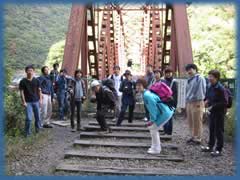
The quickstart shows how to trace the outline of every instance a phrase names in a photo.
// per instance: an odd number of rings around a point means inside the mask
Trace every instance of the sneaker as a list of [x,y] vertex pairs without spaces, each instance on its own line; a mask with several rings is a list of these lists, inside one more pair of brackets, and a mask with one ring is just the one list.
[[211,148],[208,146],[201,146],[201,151],[204,152],[212,152],[212,148]]
[[157,149],[149,148],[147,152],[149,154],[160,154],[161,150]]
[[112,122],[116,122],[116,120],[118,119],[114,118],[113,117]]
[[145,117],[143,120],[146,122],[149,120]]
[[48,124],[44,124],[43,127],[44,128],[52,128],[54,127]]
[[71,129],[71,132],[76,132],[76,129]]
[[185,142],[188,144],[192,144],[194,141],[194,139],[192,138],[189,139]]
[[221,151],[219,151],[215,150],[217,151],[212,151],[211,154],[212,157],[217,157],[222,156],[222,155]]
[[85,129],[81,127],[76,129],[78,130],[76,131],[84,131]]

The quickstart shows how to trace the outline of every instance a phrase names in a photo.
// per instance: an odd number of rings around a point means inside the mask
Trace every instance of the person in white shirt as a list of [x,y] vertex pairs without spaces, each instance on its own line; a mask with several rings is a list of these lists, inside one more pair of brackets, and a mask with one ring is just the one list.
[[121,102],[122,96],[122,92],[119,91],[120,85],[123,80],[123,76],[121,75],[120,74],[120,67],[119,65],[115,65],[113,69],[114,73],[108,77],[110,78],[108,79],[112,79],[114,82],[114,86],[116,90],[117,94],[116,107],[114,111],[114,117],[113,121],[116,121],[117,117],[118,118],[121,108]]

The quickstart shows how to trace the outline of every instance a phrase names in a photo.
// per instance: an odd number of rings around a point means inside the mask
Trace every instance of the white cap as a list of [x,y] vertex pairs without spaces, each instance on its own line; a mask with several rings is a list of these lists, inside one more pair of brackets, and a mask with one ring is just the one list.
[[97,80],[93,80],[93,82],[91,84],[91,88],[95,87],[96,86],[100,85],[99,81]]

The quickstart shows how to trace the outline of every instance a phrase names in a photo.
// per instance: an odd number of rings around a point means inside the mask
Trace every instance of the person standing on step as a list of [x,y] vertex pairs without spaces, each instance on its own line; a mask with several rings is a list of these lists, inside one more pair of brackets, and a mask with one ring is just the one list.
[[160,97],[156,94],[147,89],[147,83],[145,79],[138,79],[136,83],[136,88],[137,92],[143,93],[143,97],[144,103],[146,107],[149,112],[149,116],[150,118],[148,122],[147,121],[147,126],[150,132],[151,138],[151,142],[152,140],[151,146],[148,150],[149,155],[150,154],[159,154],[161,151],[161,143],[159,133],[159,129],[166,123],[170,120],[174,112],[174,108],[171,108],[167,105],[161,101]]
[[35,78],[34,77],[34,73],[35,69],[33,65],[29,65],[25,67],[25,70],[27,77],[22,79],[20,82],[19,87],[22,103],[25,109],[26,118],[25,125],[25,133],[26,137],[30,136],[31,132],[31,123],[33,115],[34,115],[35,121],[35,129],[36,133],[38,133],[41,127],[40,116],[40,106],[42,103],[42,96],[41,89],[39,81]]
[[132,123],[133,119],[133,115],[135,104],[135,83],[132,79],[131,71],[127,70],[126,70],[124,74],[124,75],[126,79],[124,79],[120,86],[119,91],[123,93],[122,98],[122,102],[121,111],[119,115],[118,122],[117,120],[116,126],[121,126],[121,124],[124,118],[125,113],[128,107],[129,109],[128,123]]
[[110,133],[111,131],[111,130],[107,124],[105,118],[105,116],[110,109],[115,109],[116,103],[116,99],[114,93],[106,86],[102,86],[98,80],[94,80],[91,84],[91,88],[93,93],[95,94],[95,98],[91,98],[91,102],[97,102],[97,108],[96,119],[100,126],[102,132],[103,131],[105,133]]
[[65,116],[65,114],[67,114],[68,109],[67,94],[68,84],[67,75],[67,71],[65,69],[61,69],[63,70],[60,70],[60,72],[57,82],[56,80],[57,91],[57,95],[59,111],[59,117],[60,121],[63,121]]
[[[209,117],[210,122],[209,123],[209,137],[208,146],[204,147],[205,146],[200,147],[203,152],[210,152],[212,156],[221,156],[224,142],[224,119],[227,109],[228,100],[227,99],[225,93],[227,93],[223,85],[219,82],[220,78],[220,72],[216,70],[211,70],[208,74],[208,78],[210,83],[210,87],[208,88],[206,97],[205,102],[205,106],[208,107],[208,111],[210,112]],[[217,139],[217,142],[215,150],[214,148],[215,144]]]
[[41,70],[42,74],[38,79],[40,83],[40,85],[42,92],[42,106],[40,107],[41,117],[41,124],[43,128],[52,128],[54,127],[50,124],[52,113],[52,103],[54,92],[52,82],[49,75],[49,70],[47,66],[43,66]]
[[[151,64],[149,64],[146,66],[146,70],[145,79],[147,83],[147,89],[149,89],[152,84],[154,80],[154,76],[153,67]],[[144,121],[148,121],[149,119],[149,113],[146,107],[144,105],[145,111],[145,116]]]
[[205,78],[198,74],[198,69],[196,65],[194,64],[187,64],[185,68],[188,75],[189,76],[186,89],[186,109],[187,117],[189,125],[190,133],[191,138],[187,140],[187,144],[197,145],[201,144],[203,120],[204,106],[204,101],[206,93],[206,83]]
[[54,91],[55,94],[57,90],[56,87],[56,83],[58,79],[59,74],[58,67],[59,69],[59,64],[58,63],[54,63],[53,66],[53,70],[51,70],[50,75],[51,80],[53,85]]
[[[160,81],[168,85],[171,89],[173,93],[172,96],[172,105],[176,110],[177,105],[178,93],[177,81],[173,78],[173,70],[170,68],[166,68],[164,71],[164,79],[163,79]],[[164,133],[168,135],[172,135],[173,125],[173,121],[172,119],[174,118],[171,118],[164,126]]]
[[121,108],[122,94],[123,93],[119,91],[120,85],[124,78],[121,74],[120,76],[120,67],[119,65],[115,65],[113,69],[114,73],[108,77],[110,78],[108,79],[112,79],[114,82],[114,86],[116,90],[117,94],[116,101],[116,107],[114,111],[114,117],[113,121],[116,121],[119,116]]
[[71,93],[71,103],[70,101],[71,109],[71,126],[73,133],[75,130],[75,125],[74,121],[75,107],[77,110],[77,131],[79,131],[82,129],[81,126],[81,114],[82,104],[86,98],[86,86],[84,81],[82,78],[82,71],[79,69],[75,71],[74,75],[74,79],[72,80]]

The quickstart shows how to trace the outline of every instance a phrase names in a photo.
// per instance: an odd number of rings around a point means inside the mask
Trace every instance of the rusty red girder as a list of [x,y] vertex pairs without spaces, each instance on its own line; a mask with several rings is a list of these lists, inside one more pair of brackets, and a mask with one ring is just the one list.
[[[191,63],[193,63],[193,57],[192,53],[191,40],[189,28],[187,14],[186,9],[186,5],[180,4],[179,4],[171,6],[169,4],[166,9],[165,31],[164,36],[163,58],[162,64],[163,68],[166,66],[170,65],[176,73],[177,71],[179,76],[184,76],[185,72],[185,65]],[[166,48],[167,44],[166,45],[167,41],[171,43],[171,48],[169,49]],[[167,31],[167,28],[170,28],[170,35]],[[171,18],[168,17],[171,12]]]
[[[69,75],[74,75],[74,72],[78,66],[80,57],[84,60],[83,61],[87,60],[87,50],[84,45],[86,45],[87,42],[86,37],[86,8],[85,6],[77,5],[73,5],[71,12],[69,23],[67,36],[65,45],[63,61],[62,68],[66,69]],[[84,62],[83,64],[82,68],[86,71],[86,67],[83,67],[87,65]],[[81,56],[80,56],[80,52],[84,52]],[[86,73],[83,75],[86,75],[87,71],[83,72]]]
[[[95,33],[89,36],[88,27],[92,27],[94,32],[95,22],[93,19],[93,14],[91,14],[91,20],[87,20],[87,12],[89,8],[79,5],[73,5],[70,18],[64,52],[64,58],[62,67],[67,70],[69,75],[73,75],[75,70],[80,65],[84,75],[90,74],[102,79],[112,72],[113,65],[120,64],[123,59],[118,59],[118,57],[123,57],[118,52],[122,52],[120,48],[124,48],[122,45],[123,41],[121,40],[114,39],[113,14],[114,9],[108,6],[104,6],[103,16],[99,38],[98,47],[98,51],[97,53],[95,44],[93,49],[89,49],[89,42],[91,41],[95,43]],[[166,8],[161,8],[161,10],[157,10],[156,6],[150,6],[151,8],[140,9],[148,14],[144,17],[151,15],[151,27],[149,35],[149,41],[142,44],[141,45],[143,52],[142,62],[151,64],[155,67],[161,66],[162,70],[167,66],[171,66],[180,76],[184,75],[185,69],[185,65],[193,62],[191,42],[186,9],[186,5],[167,5]],[[120,32],[124,33],[123,26]],[[163,23],[163,17],[167,17]],[[122,19],[120,19],[120,24],[122,25]],[[164,32],[160,31],[163,27]],[[121,13],[120,9],[117,13]]]

